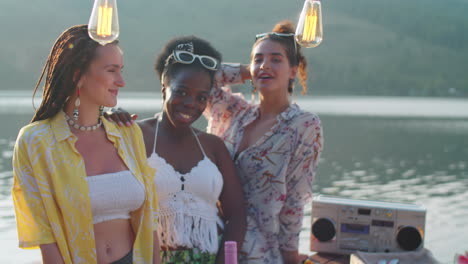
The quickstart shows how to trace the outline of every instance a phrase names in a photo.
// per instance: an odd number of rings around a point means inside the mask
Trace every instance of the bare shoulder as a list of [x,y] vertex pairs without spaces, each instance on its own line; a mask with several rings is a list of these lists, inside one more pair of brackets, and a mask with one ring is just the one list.
[[137,123],[141,129],[143,133],[144,134],[148,132],[152,132],[154,130],[156,123],[156,121],[157,119],[153,117],[154,118],[149,118],[137,121]]
[[221,152],[227,151],[226,147],[222,139],[215,135],[202,131],[195,129],[195,131],[204,149],[207,154],[211,153],[212,154],[217,155]]
[[194,129],[195,132],[200,140],[204,143],[211,145],[213,144],[216,145],[220,144],[224,145],[224,142],[217,136],[197,129]]
[[149,119],[145,119],[137,121],[137,123],[140,128],[142,132],[144,141],[146,146],[152,146],[153,144],[154,139],[155,127],[157,120],[156,118],[147,118]]

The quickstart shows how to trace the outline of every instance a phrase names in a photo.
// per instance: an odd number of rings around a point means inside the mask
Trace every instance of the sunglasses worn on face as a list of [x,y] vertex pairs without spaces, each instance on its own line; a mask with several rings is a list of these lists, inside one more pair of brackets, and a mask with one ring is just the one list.
[[198,59],[202,65],[204,67],[209,70],[216,71],[218,68],[218,61],[214,58],[210,56],[204,55],[200,55],[194,54],[190,52],[181,50],[174,50],[171,56],[172,56],[175,61],[179,63],[186,64],[191,64],[196,60],[194,59]]

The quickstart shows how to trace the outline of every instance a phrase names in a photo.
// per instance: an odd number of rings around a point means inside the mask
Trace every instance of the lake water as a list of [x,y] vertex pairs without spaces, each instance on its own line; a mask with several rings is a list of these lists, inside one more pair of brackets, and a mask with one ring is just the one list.
[[[379,97],[307,97],[296,100],[301,107],[319,114],[323,123],[325,139],[325,149],[319,164],[319,169],[314,187],[316,193],[359,199],[406,202],[421,204],[427,208],[425,245],[440,262],[452,263],[455,254],[468,251],[468,100],[462,99],[397,98]],[[17,248],[16,228],[10,192],[12,181],[11,160],[13,144],[20,127],[28,123],[32,116],[31,100],[29,93],[13,92],[0,92],[0,263],[40,263],[40,254],[38,250],[21,250]],[[120,105],[133,112],[139,114],[140,118],[151,116],[161,106],[161,98],[156,94],[121,94]],[[310,208],[309,206],[301,238],[301,252],[308,252],[308,238],[310,231]],[[201,128],[205,125],[204,120],[199,120],[196,125]]]

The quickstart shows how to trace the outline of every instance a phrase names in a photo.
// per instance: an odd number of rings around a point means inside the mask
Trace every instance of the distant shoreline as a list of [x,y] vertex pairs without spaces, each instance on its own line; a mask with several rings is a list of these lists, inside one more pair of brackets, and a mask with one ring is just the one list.
[[[320,115],[353,116],[397,117],[404,118],[433,118],[468,119],[468,99],[462,98],[434,97],[413,97],[367,96],[317,96],[307,95],[305,96],[293,96],[292,101],[296,103],[306,110],[314,112]],[[122,91],[119,95],[119,105],[130,111],[158,111],[162,103],[162,98],[159,92],[130,92]],[[32,100],[32,92],[28,91],[0,91],[0,113],[13,113],[22,114],[33,113]],[[38,107],[40,103],[40,92],[35,97],[35,106]],[[246,94],[245,98],[251,97]]]

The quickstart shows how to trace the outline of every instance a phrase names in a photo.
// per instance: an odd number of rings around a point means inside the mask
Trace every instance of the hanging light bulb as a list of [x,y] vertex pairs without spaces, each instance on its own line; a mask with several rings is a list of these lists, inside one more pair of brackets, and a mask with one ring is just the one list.
[[119,26],[117,8],[116,0],[95,0],[94,4],[88,25],[88,32],[90,37],[102,45],[109,43],[117,39],[119,35]]
[[323,39],[322,15],[321,10],[321,4],[319,0],[305,0],[302,12],[301,12],[295,35],[297,43],[306,48],[315,47],[319,45]]

